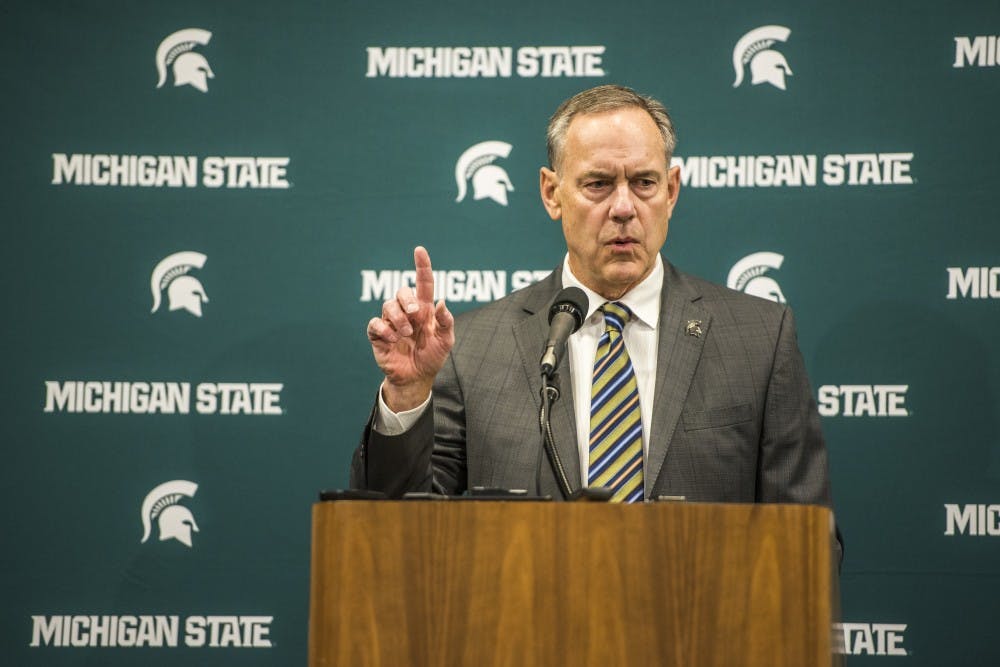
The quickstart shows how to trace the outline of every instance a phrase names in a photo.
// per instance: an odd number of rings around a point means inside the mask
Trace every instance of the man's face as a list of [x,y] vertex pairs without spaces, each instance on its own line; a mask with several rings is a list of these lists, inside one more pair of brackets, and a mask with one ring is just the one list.
[[573,274],[587,286],[608,299],[618,299],[650,273],[667,235],[668,225],[680,188],[679,168],[667,166],[662,136],[652,117],[641,108],[628,107],[608,112],[575,116],[568,127],[557,172],[543,167],[540,174],[541,197],[552,220],[561,220]]

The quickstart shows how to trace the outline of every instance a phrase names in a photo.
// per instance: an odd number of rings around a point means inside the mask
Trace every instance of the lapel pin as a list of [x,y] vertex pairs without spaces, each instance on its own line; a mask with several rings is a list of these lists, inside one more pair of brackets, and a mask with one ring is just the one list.
[[703,335],[702,322],[701,320],[688,320],[687,322],[685,331],[687,335],[699,338]]

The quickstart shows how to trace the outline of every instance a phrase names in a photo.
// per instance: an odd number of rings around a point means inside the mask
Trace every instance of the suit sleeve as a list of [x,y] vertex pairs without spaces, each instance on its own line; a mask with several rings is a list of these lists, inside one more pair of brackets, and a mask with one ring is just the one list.
[[[797,503],[822,505],[832,508],[832,503],[827,452],[816,404],[798,345],[794,317],[787,307],[783,312],[775,349],[772,370],[768,381],[758,469],[757,502],[772,503]],[[842,545],[838,529],[837,540],[838,558],[842,558]]]
[[378,433],[374,428],[376,403],[365,427],[360,445],[355,450],[351,465],[350,488],[380,491],[392,498],[397,498],[410,491],[431,491],[430,459],[434,424],[432,410],[427,410],[409,430],[400,435],[389,436]]
[[464,408],[453,360],[450,355],[435,381],[431,404],[414,425],[404,433],[393,436],[378,433],[374,428],[377,399],[352,460],[350,479],[351,488],[381,491],[393,499],[411,491],[433,492],[448,495],[464,493],[467,476],[465,450]]
[[798,345],[794,321],[790,310],[785,308],[780,326],[767,388],[758,472],[757,501],[773,503],[807,503],[831,506],[827,456],[816,404]]

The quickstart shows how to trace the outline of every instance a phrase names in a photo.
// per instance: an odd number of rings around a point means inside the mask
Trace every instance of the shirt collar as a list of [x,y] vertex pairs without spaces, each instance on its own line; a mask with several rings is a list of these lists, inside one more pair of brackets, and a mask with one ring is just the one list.
[[[657,253],[655,264],[649,275],[643,280],[632,288],[622,297],[618,301],[626,305],[632,312],[637,320],[649,327],[655,329],[658,323],[663,283],[664,269],[661,256]],[[568,252],[563,262],[562,277],[563,286],[576,286],[583,290],[588,298],[589,304],[586,318],[587,320],[608,300],[581,283],[571,271],[569,265]]]

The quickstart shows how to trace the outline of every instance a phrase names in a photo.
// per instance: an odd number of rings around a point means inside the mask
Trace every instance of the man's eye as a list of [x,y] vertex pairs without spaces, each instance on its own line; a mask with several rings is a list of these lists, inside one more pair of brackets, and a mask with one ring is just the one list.
[[643,188],[650,188],[655,187],[656,181],[649,179],[638,179],[636,182],[637,186]]
[[603,180],[597,180],[591,181],[586,183],[585,187],[589,189],[601,189],[607,186],[608,182]]

